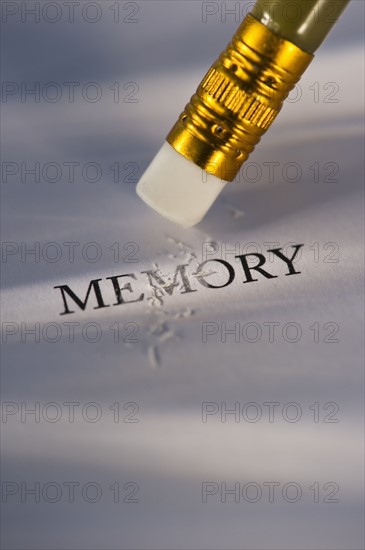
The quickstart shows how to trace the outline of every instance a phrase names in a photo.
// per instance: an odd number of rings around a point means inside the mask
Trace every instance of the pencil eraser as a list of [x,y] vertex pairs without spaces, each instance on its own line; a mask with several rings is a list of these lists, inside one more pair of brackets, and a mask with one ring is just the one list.
[[199,223],[225,186],[227,182],[220,179],[213,175],[206,172],[177,152],[167,141],[166,141],[150,165],[141,177],[136,189],[137,193],[142,200],[159,214],[173,222],[184,227],[189,227]]

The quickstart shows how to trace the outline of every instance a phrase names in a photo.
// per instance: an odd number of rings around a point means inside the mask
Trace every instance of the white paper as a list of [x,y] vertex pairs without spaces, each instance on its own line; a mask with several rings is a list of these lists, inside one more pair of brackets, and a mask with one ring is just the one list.
[[[146,45],[156,50],[155,67],[145,67],[138,43],[134,69],[104,76],[104,97],[98,102],[21,102],[19,97],[9,99],[3,110],[3,127],[6,132],[3,161],[16,162],[20,172],[3,182],[3,292],[2,305],[3,353],[3,478],[6,500],[2,507],[4,548],[124,548],[362,549],[363,475],[363,92],[363,50],[357,42],[321,51],[300,83],[298,102],[293,96],[244,169],[247,181],[229,185],[200,225],[184,231],[148,209],[136,195],[134,179],[141,175],[212,59],[185,67],[164,67],[159,55],[183,26],[172,6],[140,2],[140,25],[123,25],[126,48],[147,32]],[[235,280],[224,289],[205,288],[193,274],[204,259],[225,259],[235,271]],[[95,297],[91,295],[84,312],[69,298],[75,313],[65,316],[60,290],[53,287],[67,285],[83,300],[91,280],[98,279],[107,308],[95,310]],[[180,284],[171,293],[151,290],[145,271],[158,269],[165,282],[184,263],[194,292],[183,294]],[[259,251],[266,257],[266,269],[278,278],[268,279],[256,273],[258,282],[247,283],[238,255]],[[138,103],[114,103],[108,87],[115,81],[139,83]],[[287,266],[267,250],[280,247],[288,256],[296,244],[303,244],[295,267],[301,274],[287,276]],[[116,306],[110,277],[133,273],[135,278],[120,279],[134,291],[123,290],[124,300],[144,300]],[[21,161],[50,171],[37,184],[27,173],[21,183]],[[219,287],[228,278],[224,267],[213,261],[205,267],[218,273],[205,280]],[[192,4],[178,3],[186,23],[200,16]],[[82,180],[82,168],[90,161],[103,169],[100,180],[92,184],[93,166]],[[95,32],[116,41],[116,29],[101,21]],[[343,31],[362,11],[356,1],[343,21]],[[41,502],[22,492],[21,482],[29,489],[39,482]],[[158,41],[160,18],[171,21],[163,44]],[[230,34],[236,24],[214,24],[209,32]],[[51,183],[54,167],[43,168],[52,161],[62,167],[61,181]],[[224,504],[222,482],[229,489],[239,486],[239,503],[231,493]],[[84,26],[80,28],[93,52],[93,31]],[[116,161],[126,182],[113,183]],[[39,422],[24,410],[39,407]],[[70,183],[69,162],[75,162],[75,181]],[[69,482],[75,482],[75,502],[70,502]],[[240,416],[224,415],[224,408],[233,410],[238,405]],[[31,327],[39,331],[39,342],[25,331]],[[119,483],[120,503],[114,503],[115,483]],[[122,501],[137,488],[134,503]],[[51,63],[42,81],[52,81]],[[94,504],[95,486],[101,488],[100,500]],[[70,402],[74,404],[74,422],[70,421]],[[276,484],[272,503],[269,482]],[[237,329],[224,340],[224,330]],[[25,254],[32,246],[38,255]],[[127,49],[117,54],[127,59]],[[66,27],[74,38],[75,27]],[[295,489],[302,491],[295,503]],[[84,81],[92,81],[90,69]],[[254,503],[256,490],[263,492]]]

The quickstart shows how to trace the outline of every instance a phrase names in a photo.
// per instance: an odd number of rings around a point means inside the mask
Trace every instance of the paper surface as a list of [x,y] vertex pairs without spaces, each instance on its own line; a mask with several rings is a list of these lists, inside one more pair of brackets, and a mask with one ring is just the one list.
[[[201,2],[138,2],[120,12],[137,22],[114,24],[112,3],[102,2],[102,18],[93,26],[80,18],[55,24],[8,22],[5,27],[7,81],[20,84],[3,106],[2,254],[3,258],[2,337],[3,547],[68,549],[130,548],[363,549],[363,250],[363,52],[358,25],[364,6],[355,0],[319,54],[266,137],[262,141],[241,174],[242,181],[229,185],[201,224],[185,231],[157,216],[135,196],[135,184],[204,73],[237,26],[232,18],[223,23],[219,14],[203,22]],[[74,313],[66,315],[60,287],[67,285],[83,303],[91,281],[98,281],[105,307],[100,309],[92,287],[84,312],[67,294],[67,302]],[[240,257],[250,253],[261,253],[267,262],[262,266],[274,279],[251,270],[256,282],[248,282]],[[302,245],[294,264],[297,274],[288,275],[288,266],[268,250],[279,249],[290,258],[296,245]],[[60,85],[63,96],[55,103],[43,99],[42,85],[52,82]],[[21,94],[21,82],[41,83],[40,102]],[[125,302],[117,306],[111,277],[129,275],[119,280]],[[94,103],[84,99],[81,86],[99,80],[85,91],[90,99],[101,87],[102,97]],[[229,269],[216,259],[228,262],[235,278],[226,288],[207,288],[201,281],[219,287],[228,282]],[[146,271],[156,271],[166,284],[152,287]],[[81,82],[71,103],[64,82]],[[24,28],[21,50],[16,48],[13,36]],[[184,264],[192,293],[181,278],[180,266]],[[50,86],[43,94],[57,93]],[[260,258],[252,256],[251,268]]]

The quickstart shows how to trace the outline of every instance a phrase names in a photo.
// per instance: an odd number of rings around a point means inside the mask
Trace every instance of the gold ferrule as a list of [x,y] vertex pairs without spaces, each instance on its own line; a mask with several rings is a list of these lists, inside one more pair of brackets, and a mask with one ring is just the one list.
[[233,181],[241,167],[276,117],[289,93],[293,89],[312,60],[314,56],[303,51],[292,43],[280,37],[249,14],[242,23],[227,48],[209,70],[175,125],[167,136],[168,143],[179,153],[206,171],[225,181]]

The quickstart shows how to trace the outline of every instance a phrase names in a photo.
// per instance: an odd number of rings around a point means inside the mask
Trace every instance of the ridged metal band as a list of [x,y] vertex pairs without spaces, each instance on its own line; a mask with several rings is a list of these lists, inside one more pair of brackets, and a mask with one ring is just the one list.
[[176,151],[206,171],[225,181],[233,181],[242,165],[278,114],[287,96],[299,80],[313,58],[311,54],[305,52],[290,42],[277,35],[249,14],[242,23],[227,48],[209,70],[189,103],[168,135],[167,140]]

